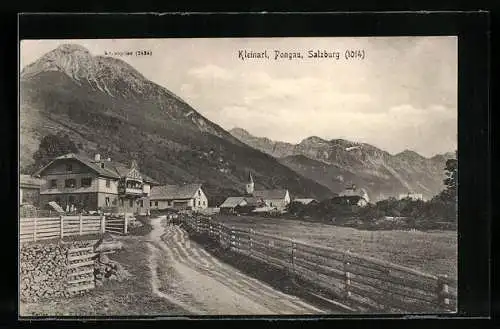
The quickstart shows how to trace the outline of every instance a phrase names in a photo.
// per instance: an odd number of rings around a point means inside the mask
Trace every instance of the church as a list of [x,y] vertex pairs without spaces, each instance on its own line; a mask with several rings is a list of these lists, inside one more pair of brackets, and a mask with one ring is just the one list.
[[221,210],[228,210],[225,208],[233,208],[233,209],[239,205],[246,204],[244,205],[255,204],[257,208],[269,208],[269,210],[275,210],[284,211],[291,201],[290,195],[288,189],[256,190],[254,181],[250,172],[249,177],[245,187],[247,192],[244,196],[227,198],[220,206]]

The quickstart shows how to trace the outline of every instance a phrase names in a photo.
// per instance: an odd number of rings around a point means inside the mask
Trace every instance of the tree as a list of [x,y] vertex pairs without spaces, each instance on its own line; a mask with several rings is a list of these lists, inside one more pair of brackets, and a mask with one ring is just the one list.
[[33,154],[34,164],[34,168],[38,169],[42,167],[47,164],[56,157],[69,153],[78,153],[79,149],[67,134],[58,133],[56,134],[50,134],[43,137],[40,143],[38,150]]
[[457,191],[458,167],[458,162],[456,158],[454,159],[448,159],[444,168],[446,177],[444,180],[445,189],[442,196],[446,201],[455,201],[456,203]]

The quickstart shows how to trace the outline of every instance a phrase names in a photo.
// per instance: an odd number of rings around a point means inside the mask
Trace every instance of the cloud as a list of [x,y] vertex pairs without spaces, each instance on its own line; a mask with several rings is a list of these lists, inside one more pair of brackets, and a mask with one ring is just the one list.
[[[137,57],[123,58],[150,79],[177,94],[210,120],[228,129],[239,126],[256,135],[295,143],[313,134],[325,138],[342,138],[364,141],[394,153],[409,148],[425,155],[453,150],[457,142],[457,37],[369,37],[365,38],[235,38],[208,39],[60,40],[21,41],[21,65],[32,61],[61,43],[77,43],[86,47],[95,55],[102,54],[104,50],[153,49],[153,57]],[[236,55],[238,49],[303,49],[323,49],[365,49],[367,58],[362,61],[349,61],[307,60],[302,62],[290,61],[240,61]]]
[[194,68],[188,71],[188,74],[193,76],[199,79],[206,80],[204,79],[213,80],[217,80],[219,79],[224,80],[228,80],[232,78],[232,74],[227,70],[215,65],[210,64],[208,65]]

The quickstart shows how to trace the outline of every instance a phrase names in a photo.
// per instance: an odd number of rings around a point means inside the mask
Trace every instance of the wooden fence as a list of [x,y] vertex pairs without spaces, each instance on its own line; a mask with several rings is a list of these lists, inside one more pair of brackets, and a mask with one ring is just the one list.
[[[68,252],[67,256],[68,268],[68,284],[67,291],[72,294],[75,293],[79,293],[90,290],[95,288],[94,273],[94,258],[97,254],[93,252],[93,247],[82,247],[80,248],[71,248]],[[97,242],[96,240],[91,242]]]
[[125,216],[110,216],[106,217],[105,224],[105,231],[108,232],[115,234],[122,235],[126,235],[128,232],[128,222],[129,218],[128,217],[124,215]]
[[298,278],[314,287],[327,298],[334,299],[360,311],[392,313],[426,313],[455,312],[457,305],[457,280],[442,276],[433,275],[370,257],[267,234],[232,228],[206,217],[194,217],[186,216],[182,219],[191,234],[204,235],[216,242],[223,248],[252,258],[277,268],[283,269],[293,278]]
[[[20,241],[23,242],[44,240],[53,239],[61,239],[65,237],[93,234],[102,234],[106,231],[115,234],[127,234],[127,218],[113,219],[108,219],[104,216],[85,216],[81,215],[71,216],[61,216],[50,217],[34,217],[20,218]],[[122,222],[121,227],[118,223],[118,220]]]

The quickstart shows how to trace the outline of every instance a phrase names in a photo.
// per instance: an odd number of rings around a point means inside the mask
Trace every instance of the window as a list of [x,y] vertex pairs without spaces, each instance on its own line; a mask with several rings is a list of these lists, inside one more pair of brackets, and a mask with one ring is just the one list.
[[68,172],[72,172],[73,170],[72,164],[66,164],[66,171]]
[[110,186],[110,180],[108,179],[106,179],[106,187],[109,188]]
[[198,206],[202,205],[201,204],[201,201],[198,200]]
[[153,202],[151,200],[150,202],[150,207],[154,206],[153,205]]
[[133,201],[131,198],[129,201],[129,207],[133,207]]
[[155,201],[155,206],[158,206],[158,201]]
[[201,190],[198,190],[198,196],[201,196]]
[[76,200],[75,196],[71,195],[68,197],[68,200],[69,204],[74,204],[75,202],[75,198]]
[[51,181],[50,179],[50,188],[57,188],[57,181],[56,179],[52,179]]
[[109,197],[105,197],[105,203],[108,208],[110,205],[110,198]]
[[206,201],[203,201],[203,206],[207,205],[206,204]]
[[124,204],[124,199],[120,199],[120,206],[122,206],[123,208]]
[[68,188],[75,188],[76,186],[76,180],[74,179],[66,179],[65,182],[65,187]]
[[104,163],[101,163],[101,168],[104,169]]
[[142,200],[140,200],[140,206],[141,208],[144,207],[144,201]]
[[82,178],[81,181],[81,187],[90,187],[91,185],[91,183],[92,179],[90,178]]

